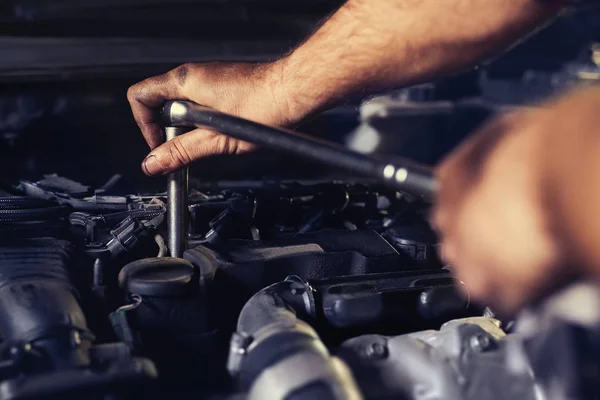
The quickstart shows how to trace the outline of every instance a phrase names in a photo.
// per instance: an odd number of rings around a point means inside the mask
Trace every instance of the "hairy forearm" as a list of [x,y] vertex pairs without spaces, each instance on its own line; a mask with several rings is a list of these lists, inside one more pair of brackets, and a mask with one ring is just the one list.
[[475,64],[505,49],[559,12],[560,6],[543,4],[538,0],[348,0],[315,34],[288,56],[279,61],[282,73],[281,81],[290,106],[295,114],[306,115],[330,106],[345,98],[373,93],[386,89],[410,85],[455,72]]

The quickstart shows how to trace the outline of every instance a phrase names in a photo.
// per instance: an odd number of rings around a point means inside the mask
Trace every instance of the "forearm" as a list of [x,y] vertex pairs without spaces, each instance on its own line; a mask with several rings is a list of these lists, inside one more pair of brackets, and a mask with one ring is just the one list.
[[278,62],[282,74],[281,81],[293,114],[304,116],[328,107],[345,98],[373,93],[386,89],[411,85],[444,75],[457,72],[505,49],[560,11],[560,6],[543,4],[538,0],[349,0],[307,41],[288,56]]

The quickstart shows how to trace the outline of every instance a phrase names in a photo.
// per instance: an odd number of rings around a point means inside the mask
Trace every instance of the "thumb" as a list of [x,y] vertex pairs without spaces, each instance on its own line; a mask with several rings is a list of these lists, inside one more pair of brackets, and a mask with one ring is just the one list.
[[203,129],[195,129],[160,145],[151,152],[142,163],[142,168],[145,174],[151,176],[169,173],[189,165],[197,159],[208,156],[222,154],[232,154],[237,153],[241,144],[236,140],[209,130]]

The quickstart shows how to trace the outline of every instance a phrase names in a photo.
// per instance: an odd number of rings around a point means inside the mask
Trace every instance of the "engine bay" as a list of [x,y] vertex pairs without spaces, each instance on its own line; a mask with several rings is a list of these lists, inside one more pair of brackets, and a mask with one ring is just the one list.
[[[427,222],[427,203],[377,184],[336,181],[225,182],[192,188],[189,198],[189,245],[182,258],[170,257],[165,241],[165,193],[110,194],[119,177],[114,176],[99,190],[52,173],[35,182],[23,180],[0,198],[1,275],[0,312],[2,340],[2,397],[8,399],[51,398],[125,398],[293,399],[492,398],[534,399],[540,377],[506,367],[525,355],[522,336],[510,334],[515,321],[500,321],[490,309],[471,304],[464,284],[455,280],[440,259],[436,237]],[[535,331],[535,354],[546,351],[546,337]],[[488,391],[499,384],[494,398]]]
[[[449,319],[482,314],[457,293],[457,284],[437,257],[435,235],[425,221],[426,204],[383,187],[345,182],[243,182],[238,186],[229,181],[227,189],[214,186],[191,191],[189,202],[190,219],[189,248],[182,259],[169,257],[165,242],[165,194],[110,195],[110,182],[97,190],[57,175],[49,175],[36,182],[22,181],[12,194],[2,197],[2,268],[23,272],[15,276],[7,275],[5,290],[12,294],[10,307],[16,316],[24,299],[36,299],[34,310],[29,310],[32,327],[14,326],[11,332],[3,331],[4,343],[20,356],[12,359],[14,371],[30,363],[40,369],[42,382],[26,381],[13,390],[9,398],[44,395],[97,387],[100,382],[129,383],[154,378],[156,371],[180,388],[189,378],[195,387],[201,375],[203,391],[210,382],[222,391],[228,380],[226,365],[229,341],[245,303],[264,290],[282,287],[277,300],[295,294],[307,304],[302,312],[332,347],[364,333],[400,334],[438,327]],[[70,373],[101,370],[86,383],[64,378],[54,369],[65,362]],[[43,348],[43,354],[29,353],[18,344],[32,331],[39,333],[29,338],[30,346]],[[242,362],[234,357],[238,350],[231,349],[229,368],[241,369]],[[64,352],[55,347],[67,345],[72,351]],[[122,370],[111,370],[110,363],[116,363]],[[254,317],[267,319],[268,311]],[[46,315],[49,306],[55,315]]]

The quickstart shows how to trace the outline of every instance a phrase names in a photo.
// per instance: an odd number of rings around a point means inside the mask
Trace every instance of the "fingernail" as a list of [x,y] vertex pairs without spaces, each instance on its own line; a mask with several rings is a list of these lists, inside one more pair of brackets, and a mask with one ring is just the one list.
[[161,168],[158,162],[158,161],[154,155],[150,155],[144,160],[143,164],[143,168],[148,175],[155,175],[160,173],[161,172]]

